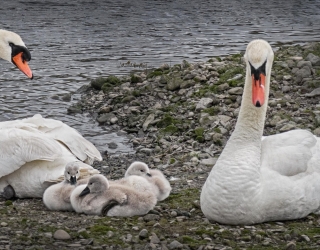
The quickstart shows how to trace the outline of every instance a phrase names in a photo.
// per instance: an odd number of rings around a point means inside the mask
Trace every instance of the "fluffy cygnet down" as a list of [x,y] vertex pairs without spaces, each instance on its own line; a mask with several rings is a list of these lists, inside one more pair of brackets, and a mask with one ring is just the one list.
[[144,163],[139,161],[135,161],[130,165],[125,174],[125,178],[127,178],[135,175],[143,177],[151,183],[152,183],[154,191],[159,202],[165,199],[169,196],[169,195],[172,189],[170,184],[163,174],[160,170],[153,169],[149,169],[148,165]]
[[43,195],[43,201],[46,207],[51,210],[70,211],[74,211],[70,202],[70,197],[71,193],[75,188],[77,183],[77,179],[78,179],[80,175],[79,166],[76,162],[71,162],[66,165],[64,175],[64,180],[60,183],[49,186],[45,191]]
[[157,200],[153,192],[145,191],[138,191],[133,187],[128,185],[114,184],[110,185],[109,181],[102,175],[98,174],[91,177],[90,178],[87,185],[81,185],[74,189],[71,195],[71,204],[76,212],[94,215],[121,216],[126,217],[128,216],[143,215],[149,212],[156,204]]

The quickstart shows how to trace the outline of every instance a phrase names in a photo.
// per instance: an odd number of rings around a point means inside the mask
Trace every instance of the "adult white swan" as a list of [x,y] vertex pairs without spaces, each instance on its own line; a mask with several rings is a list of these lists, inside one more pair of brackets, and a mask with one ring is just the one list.
[[27,62],[31,60],[31,55],[28,49],[27,48],[19,35],[13,32],[5,30],[0,29],[0,58],[1,58],[12,63],[17,67],[27,76],[32,79],[33,77],[32,71],[29,67]]
[[219,158],[209,175],[202,189],[200,201],[202,210],[205,216],[210,220],[225,224],[251,224],[269,221],[298,219],[314,212],[318,212],[320,205],[320,152],[319,139],[306,130],[296,130],[276,135],[269,136],[262,138],[268,101],[271,70],[274,56],[271,46],[264,40],[254,40],[248,44],[244,57],[246,61],[246,76],[243,96],[239,116],[234,130]]
[[[14,196],[21,198],[28,197],[41,197],[45,189],[53,183],[60,182],[63,178],[64,169],[67,163],[77,161],[80,168],[81,176],[88,177],[92,174],[100,172],[87,164],[92,164],[94,160],[102,160],[101,155],[94,145],[81,136],[78,132],[60,121],[44,118],[36,114],[33,118],[3,122],[0,123],[0,192],[6,198],[10,198]],[[16,33],[4,30],[0,30],[0,57],[14,64],[25,74],[32,79],[33,75],[27,63],[31,58],[30,53],[21,39]]]

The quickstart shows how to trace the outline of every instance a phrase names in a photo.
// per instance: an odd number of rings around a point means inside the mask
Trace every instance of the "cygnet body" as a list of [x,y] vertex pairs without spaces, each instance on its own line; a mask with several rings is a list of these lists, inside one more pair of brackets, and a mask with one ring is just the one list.
[[72,192],[75,188],[77,183],[77,179],[79,178],[80,174],[79,165],[75,162],[71,162],[66,165],[64,175],[64,180],[60,183],[49,186],[45,191],[43,197],[43,201],[46,207],[51,210],[68,211],[74,211],[70,202],[70,196]]
[[89,178],[87,185],[81,185],[74,189],[71,195],[71,204],[76,212],[94,215],[120,216],[124,217],[138,215],[143,215],[149,212],[156,204],[157,200],[155,196],[152,192],[146,191],[144,192],[138,191],[132,187],[127,185],[115,184],[110,185],[109,181],[102,175],[98,174]]
[[172,189],[170,184],[161,171],[156,169],[149,169],[148,165],[144,163],[139,161],[135,161],[130,165],[125,174],[125,178],[128,178],[134,176],[140,176],[144,178],[153,185],[154,192],[156,193],[156,198],[157,196],[158,201],[162,201],[168,197]]

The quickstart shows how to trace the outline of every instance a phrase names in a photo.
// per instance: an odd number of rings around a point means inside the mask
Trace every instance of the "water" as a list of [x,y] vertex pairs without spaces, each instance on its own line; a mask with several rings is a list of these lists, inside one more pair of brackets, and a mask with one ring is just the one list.
[[[0,80],[1,89],[0,98],[0,121],[28,117],[40,112],[43,116],[60,120],[72,126],[97,146],[100,151],[118,152],[132,152],[132,147],[127,138],[110,132],[107,127],[101,127],[87,114],[67,115],[67,108],[80,97],[73,94],[71,103],[62,101],[61,97],[67,93],[74,93],[77,89],[97,76],[122,75],[135,68],[120,66],[127,62],[156,67],[164,63],[175,64],[185,59],[190,62],[204,61],[213,56],[220,56],[244,51],[247,43],[253,39],[260,38],[266,39],[275,47],[284,43],[294,44],[320,40],[320,0],[265,1],[245,0],[196,1],[180,0],[165,0],[153,1],[149,0],[113,1],[66,1],[62,0],[20,1],[2,1],[0,7],[0,27],[19,33],[33,55],[30,64],[34,74],[34,80],[29,80],[10,64],[2,60]],[[107,148],[107,142],[117,142],[118,148],[114,150]],[[53,96],[58,96],[61,100],[56,100]]]

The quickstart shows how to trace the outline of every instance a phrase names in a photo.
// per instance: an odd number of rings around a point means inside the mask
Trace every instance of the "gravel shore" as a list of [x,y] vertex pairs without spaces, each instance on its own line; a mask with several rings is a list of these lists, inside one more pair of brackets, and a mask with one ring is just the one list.
[[[221,58],[217,57],[205,62],[193,64],[186,61],[173,66],[163,65],[157,69],[146,70],[121,77],[109,76],[92,80],[89,84],[79,89],[83,99],[68,109],[69,113],[87,113],[93,116],[101,126],[107,126],[117,133],[128,137],[136,153],[109,155],[108,148],[117,149],[117,142],[109,143],[102,154],[104,158],[102,162],[96,162],[94,166],[110,179],[117,179],[123,177],[127,167],[135,160],[145,161],[152,168],[160,169],[170,181],[173,189],[171,194],[166,200],[162,201],[147,215],[127,218],[119,218],[91,216],[69,212],[60,212],[48,211],[43,204],[41,199],[30,199],[7,201],[1,201],[0,238],[0,249],[180,249],[320,249],[320,217],[312,214],[300,220],[264,223],[250,226],[228,226],[210,222],[203,216],[199,204],[199,198],[201,187],[233,130],[239,110],[244,83],[245,67],[241,53]],[[320,137],[320,43],[313,43],[302,46],[282,46],[276,51],[272,74],[269,105],[264,135],[268,135],[299,128],[308,129]]]

